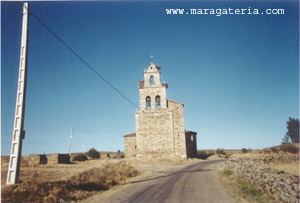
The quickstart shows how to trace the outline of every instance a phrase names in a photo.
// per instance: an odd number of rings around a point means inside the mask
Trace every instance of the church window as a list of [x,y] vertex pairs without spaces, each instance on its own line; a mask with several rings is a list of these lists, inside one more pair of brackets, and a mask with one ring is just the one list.
[[146,108],[149,109],[151,108],[151,98],[152,97],[148,96],[146,98]]
[[193,143],[194,139],[194,138],[192,134],[191,136],[191,140]]
[[160,108],[161,106],[160,96],[157,95],[155,98],[155,100],[156,108]]
[[152,75],[150,78],[150,84],[153,85],[154,83],[154,77]]

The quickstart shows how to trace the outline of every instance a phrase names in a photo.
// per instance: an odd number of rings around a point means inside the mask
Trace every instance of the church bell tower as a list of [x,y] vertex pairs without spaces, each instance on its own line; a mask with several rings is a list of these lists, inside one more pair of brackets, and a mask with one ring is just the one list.
[[151,62],[147,68],[144,72],[144,80],[138,82],[139,88],[139,90],[140,110],[145,111],[143,110],[151,111],[163,109],[166,109],[167,107],[166,88],[167,90],[168,85],[164,83],[162,84],[161,85],[160,76],[161,70],[160,66],[156,66]]

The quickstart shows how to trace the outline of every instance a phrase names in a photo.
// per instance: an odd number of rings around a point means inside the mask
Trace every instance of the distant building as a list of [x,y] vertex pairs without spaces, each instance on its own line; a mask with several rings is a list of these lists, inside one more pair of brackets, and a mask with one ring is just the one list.
[[161,68],[155,65],[151,62],[144,73],[144,81],[138,81],[140,108],[135,114],[136,120],[136,133],[124,135],[125,149],[125,157],[165,157],[176,156],[184,158],[195,157],[197,153],[196,138],[197,132],[188,131],[184,129],[184,123],[183,110],[184,104],[175,101],[167,100],[166,95],[166,90],[169,84],[161,83],[160,78]]

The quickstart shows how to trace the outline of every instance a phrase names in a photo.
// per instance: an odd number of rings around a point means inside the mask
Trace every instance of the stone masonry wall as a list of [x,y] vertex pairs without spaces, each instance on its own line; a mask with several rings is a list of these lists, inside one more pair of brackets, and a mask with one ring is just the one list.
[[53,154],[39,155],[31,154],[33,155],[29,155],[28,158],[26,158],[30,163],[38,165],[39,164],[58,164],[56,163],[69,164],[70,162],[70,158],[69,154]]
[[136,113],[136,135],[137,153],[137,157],[154,157],[168,155],[173,155],[174,153],[173,135],[172,120],[172,112],[165,109],[154,111],[146,111],[142,113]]
[[186,141],[186,145],[187,157],[190,158],[196,158],[197,156],[197,146],[196,135],[197,133],[190,131],[186,131],[185,133]]
[[234,158],[226,161],[226,166],[236,173],[240,175],[248,180],[263,191],[273,197],[276,201],[281,202],[299,203],[299,176],[292,175],[284,173],[279,173],[267,167],[256,165],[254,160],[248,159],[247,160],[243,159]]
[[131,157],[135,157],[136,155],[136,138],[135,133],[133,137],[133,135],[131,136],[126,136],[124,137],[125,147],[125,156],[126,158]]
[[173,131],[174,141],[175,155],[184,158],[188,157],[187,156],[186,147],[186,143],[184,127],[183,107],[184,105],[180,103],[168,100],[168,107],[171,111],[172,109]]
[[[154,110],[156,109],[155,104],[155,98],[156,96],[160,96],[161,100],[161,109],[165,109],[167,108],[166,99],[166,87],[161,86],[163,85],[156,86],[152,85],[154,86],[151,88],[145,88],[139,89],[139,93],[140,107],[141,110],[149,111]],[[146,110],[146,97],[149,96],[150,96],[151,100],[151,109],[147,110],[149,109]]]

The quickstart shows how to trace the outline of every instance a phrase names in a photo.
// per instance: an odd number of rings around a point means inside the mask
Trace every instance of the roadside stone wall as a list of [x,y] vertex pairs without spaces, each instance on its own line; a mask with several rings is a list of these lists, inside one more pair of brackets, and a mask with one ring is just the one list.
[[[277,172],[270,168],[263,166],[257,165],[257,160],[235,158],[226,161],[226,166],[236,173],[250,181],[250,182],[275,199],[276,201],[280,202],[299,203],[299,176],[292,175],[285,173],[281,172]],[[265,161],[262,159],[263,163]]]

